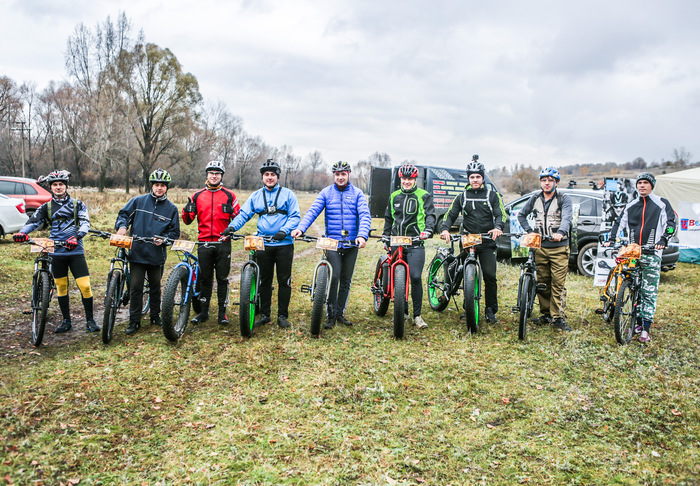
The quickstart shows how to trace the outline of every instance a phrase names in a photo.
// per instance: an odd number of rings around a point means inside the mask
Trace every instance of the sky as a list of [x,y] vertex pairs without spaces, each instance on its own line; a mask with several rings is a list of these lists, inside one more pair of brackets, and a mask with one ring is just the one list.
[[66,41],[80,22],[90,27],[125,12],[136,30],[142,29],[147,41],[172,50],[186,71],[196,76],[205,103],[224,103],[231,113],[242,118],[245,130],[275,147],[288,146],[300,157],[318,149],[326,162],[363,160],[376,151],[388,153],[395,164],[407,159],[430,165],[462,167],[477,153],[488,169],[516,164],[538,166],[630,161],[640,156],[650,163],[673,159],[673,150],[683,148],[700,161],[698,114],[700,110],[700,2],[689,0],[587,0],[495,0],[491,2],[423,0],[197,0],[1,0],[0,5],[0,72],[18,83],[33,82],[40,91],[51,81],[68,81],[65,65]]

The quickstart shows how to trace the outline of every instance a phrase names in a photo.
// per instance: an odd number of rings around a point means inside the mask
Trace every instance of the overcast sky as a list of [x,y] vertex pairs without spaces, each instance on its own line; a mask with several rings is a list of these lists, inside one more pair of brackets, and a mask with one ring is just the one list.
[[52,81],[66,80],[64,61],[67,39],[80,21],[91,27],[124,11],[136,29],[143,29],[147,41],[170,48],[186,70],[197,77],[205,102],[224,102],[231,113],[242,117],[245,130],[273,146],[290,145],[298,156],[319,149],[328,163],[340,160],[357,161],[376,151],[388,153],[395,164],[407,158],[431,165],[462,166],[477,152],[487,167],[517,164],[550,165],[606,161],[625,162],[640,156],[649,162],[672,159],[673,149],[683,147],[699,161],[700,67],[700,2],[689,0],[524,1],[322,0],[161,0],[1,0],[0,5],[0,73],[19,83],[32,80],[41,91]]

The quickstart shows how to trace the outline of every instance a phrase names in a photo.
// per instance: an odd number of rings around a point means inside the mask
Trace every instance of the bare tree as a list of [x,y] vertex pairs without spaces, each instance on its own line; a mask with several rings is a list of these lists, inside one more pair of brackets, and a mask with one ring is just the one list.
[[681,147],[678,149],[673,149],[673,161],[674,165],[678,168],[683,168],[687,166],[691,163],[692,154],[686,151],[685,147]]

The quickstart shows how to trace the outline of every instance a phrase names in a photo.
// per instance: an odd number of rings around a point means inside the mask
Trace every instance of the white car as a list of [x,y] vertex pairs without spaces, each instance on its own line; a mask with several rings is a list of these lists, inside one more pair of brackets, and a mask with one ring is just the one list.
[[23,200],[8,197],[0,193],[0,237],[14,233],[20,230],[24,225],[28,219],[25,208],[25,204]]

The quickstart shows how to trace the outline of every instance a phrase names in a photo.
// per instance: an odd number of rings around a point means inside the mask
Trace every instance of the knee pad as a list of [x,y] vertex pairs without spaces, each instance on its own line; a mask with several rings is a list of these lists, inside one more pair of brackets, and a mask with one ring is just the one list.
[[66,277],[54,278],[54,280],[56,285],[57,293],[57,297],[62,297],[67,295],[68,293],[68,276],[64,276]]
[[91,291],[90,280],[89,276],[85,276],[76,279],[76,283],[81,293],[83,298],[89,298],[93,296]]

